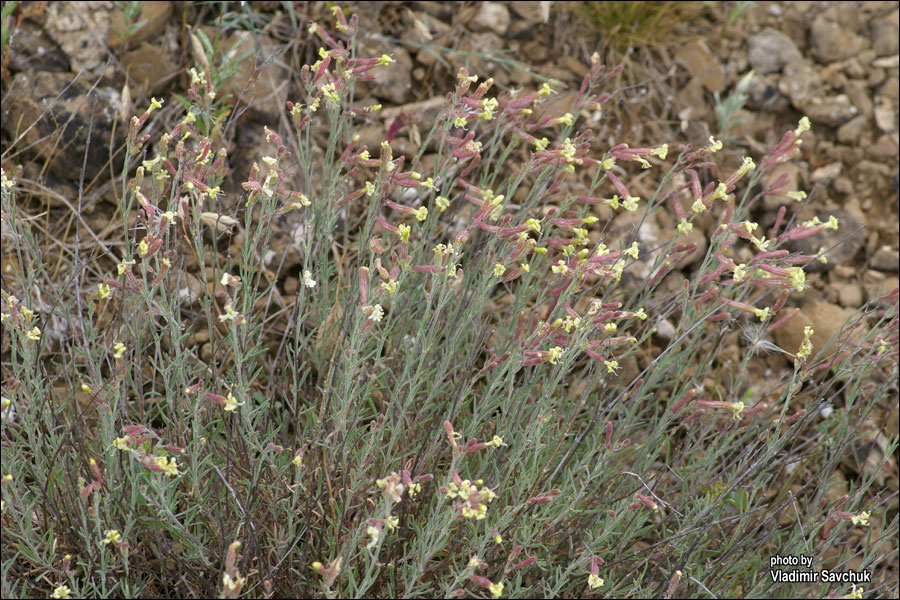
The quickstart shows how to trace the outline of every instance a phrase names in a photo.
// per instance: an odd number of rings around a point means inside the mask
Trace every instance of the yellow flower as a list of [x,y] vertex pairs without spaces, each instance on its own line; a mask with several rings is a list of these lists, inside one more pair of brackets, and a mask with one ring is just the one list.
[[111,295],[111,290],[109,285],[105,283],[100,283],[97,290],[98,296],[102,299],[108,299]]
[[754,313],[756,317],[763,321],[769,318],[770,308],[766,307],[763,309],[755,309]]
[[616,323],[612,322],[606,324],[604,328],[605,330],[606,331],[611,333],[616,331],[617,327]]
[[151,98],[150,106],[147,112],[151,112],[156,109],[161,109],[165,100],[158,100],[154,97]]
[[335,104],[338,104],[340,99],[334,84],[329,83],[322,86],[321,89],[322,96],[326,98],[326,100]]
[[390,281],[380,283],[380,287],[383,289],[390,295],[395,294],[398,289],[399,285],[397,281],[393,280],[388,280]]
[[449,206],[449,199],[445,197],[441,196],[437,196],[435,199],[435,204],[439,211],[439,212],[443,213]]
[[225,314],[219,315],[220,322],[224,322],[229,320],[233,320],[240,315],[233,308],[230,302],[224,306]]
[[240,576],[239,572],[236,571],[234,578],[227,573],[223,573],[223,586],[230,591],[233,591],[238,588],[243,586],[247,581],[245,577]]
[[379,538],[380,534],[380,530],[373,526],[369,526],[366,531],[367,535],[371,536],[371,540],[366,546],[367,549],[372,549],[377,545]]
[[467,124],[467,119],[464,117],[457,117],[454,121],[454,126],[458,128],[465,128]]
[[113,445],[116,449],[124,451],[129,450],[129,437],[118,437],[113,440]]
[[27,340],[35,341],[39,341],[41,334],[41,330],[36,326],[26,333]]
[[391,57],[386,54],[382,54],[378,61],[378,64],[382,66],[386,66],[391,64],[392,63],[396,62],[396,60],[391,58]]
[[124,260],[117,265],[117,271],[120,276],[130,270],[130,266],[136,262],[133,260]]
[[722,141],[718,140],[711,136],[709,139],[709,146],[707,146],[706,151],[710,153],[714,153],[722,149],[723,145]]
[[558,359],[562,357],[564,353],[563,349],[559,346],[555,346],[548,351],[547,361],[554,365],[557,364]]
[[376,189],[374,184],[368,181],[365,184],[365,194],[370,197],[374,195]]
[[143,257],[146,256],[149,251],[149,244],[145,238],[140,242],[138,246],[138,250],[139,256]]
[[411,230],[410,225],[402,224],[397,227],[397,234],[400,239],[403,243],[409,243],[409,237]]
[[368,319],[374,322],[380,322],[384,315],[384,311],[380,304],[376,304],[368,307],[363,307],[363,312],[369,315]]
[[682,218],[678,225],[676,229],[680,234],[685,235],[693,230],[693,225],[684,218]]
[[57,599],[66,599],[70,598],[71,590],[68,586],[64,585],[60,585],[55,587],[53,592],[50,598]]
[[171,461],[165,456],[161,456],[156,459],[156,465],[163,470],[162,472],[171,477],[179,475],[177,467],[177,460],[173,458]]
[[801,267],[797,266],[793,267],[789,267],[788,270],[790,273],[790,277],[792,284],[794,288],[797,292],[802,292],[805,288],[805,273]]
[[551,266],[552,273],[563,274],[568,273],[568,268],[563,260],[559,260],[557,264]]
[[[292,464],[296,466],[300,466],[302,465],[303,457],[300,453],[296,454],[292,460]],[[317,563],[313,563],[314,566]],[[321,562],[317,564],[321,565]]]
[[499,263],[496,263],[493,268],[493,272],[494,276],[498,277],[502,276],[505,272],[506,270],[505,266]]
[[115,352],[113,356],[116,360],[122,359],[127,349],[125,345],[121,342],[117,342],[114,346],[114,350]]
[[609,374],[614,374],[619,367],[619,363],[614,360],[610,361],[604,360],[604,364],[607,369]]
[[851,600],[861,600],[863,597],[864,590],[862,587],[858,588],[853,584],[851,584],[851,592],[848,594],[841,597],[841,598]]
[[756,168],[756,165],[753,160],[749,157],[743,157],[742,160],[743,160],[742,164],[738,169],[737,173],[741,176],[745,175],[748,172]]
[[734,269],[733,280],[736,282],[742,282],[747,275],[746,270],[746,264],[737,264]]
[[633,242],[630,248],[623,253],[630,256],[634,259],[637,260],[639,257],[639,246],[637,242]]
[[795,136],[800,136],[804,132],[811,128],[811,124],[809,119],[805,115],[799,120],[798,127],[794,130]]
[[102,540],[103,545],[107,545],[111,543],[115,544],[121,542],[122,538],[118,530],[106,530],[103,541]]
[[603,581],[605,580],[594,574],[590,574],[588,578],[588,584],[591,589],[598,589],[604,586],[605,582]]
[[503,445],[507,445],[503,442],[503,438],[499,436],[495,435],[490,442],[486,442],[488,446],[493,446],[498,448]]
[[692,212],[699,213],[703,212],[707,210],[706,206],[702,200],[702,198],[696,198],[694,202],[691,207]]
[[482,100],[482,112],[478,116],[483,119],[488,121],[492,120],[494,111],[497,109],[499,104],[497,98],[487,98]]
[[730,403],[729,409],[733,411],[733,421],[741,420],[743,411],[744,411],[745,407],[744,403],[741,401],[737,401],[739,402]]
[[[426,220],[428,213],[427,207],[423,206],[413,212],[414,215],[417,220],[421,222]],[[430,177],[429,180],[430,182]]]
[[233,394],[229,392],[226,398],[226,402],[223,409],[227,412],[232,412],[236,410],[239,404]]
[[856,515],[852,516],[850,520],[855,525],[869,526],[869,522],[868,520],[870,516],[870,512],[863,511]]
[[658,157],[662,160],[666,159],[668,151],[668,144],[664,144],[656,148],[650,150],[652,154]]
[[385,523],[385,527],[390,531],[394,531],[399,524],[399,518],[395,516],[391,515],[387,517]]
[[637,210],[638,202],[640,201],[640,197],[632,196],[627,196],[621,205],[628,211],[633,212]]
[[494,598],[499,598],[502,596],[504,585],[501,581],[497,583],[492,583],[488,588]]

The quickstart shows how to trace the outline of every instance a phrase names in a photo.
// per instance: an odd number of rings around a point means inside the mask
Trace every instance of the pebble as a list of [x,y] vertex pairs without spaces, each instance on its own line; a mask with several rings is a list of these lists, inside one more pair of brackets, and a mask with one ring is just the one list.
[[893,273],[900,272],[900,254],[897,250],[892,248],[888,245],[882,245],[874,254],[870,262],[871,267],[879,271]]
[[472,23],[473,29],[482,31],[489,30],[493,31],[499,35],[505,34],[510,24],[510,14],[508,8],[503,4],[495,2],[484,2],[479,4],[479,10]]
[[848,308],[858,308],[863,304],[864,298],[864,290],[859,284],[851,282],[843,282],[835,284],[838,292],[838,301],[841,306]]
[[850,58],[865,48],[866,43],[862,38],[840,24],[830,21],[824,15],[819,15],[814,19],[809,32],[810,38],[811,54],[820,62],[825,64]]
[[[855,311],[835,305],[831,303],[816,299],[809,302],[799,309],[795,316],[775,330],[775,338],[778,345],[789,352],[794,353],[799,349],[804,337],[804,330],[805,326],[811,326],[814,331],[811,341],[813,345],[813,356],[825,348],[829,340],[841,330],[847,320],[852,317]],[[833,340],[828,349],[828,355],[833,354],[838,346]],[[794,362],[791,356],[783,355],[787,361]]]
[[749,60],[755,71],[761,74],[780,72],[784,66],[793,62],[801,61],[803,57],[791,38],[780,31],[772,28],[766,28],[749,39],[748,44],[749,48],[748,53]]
[[900,41],[898,41],[898,22],[900,22],[900,10],[895,10],[886,18],[873,20],[870,27],[871,31],[872,47],[876,52],[878,56],[896,55],[900,49]]

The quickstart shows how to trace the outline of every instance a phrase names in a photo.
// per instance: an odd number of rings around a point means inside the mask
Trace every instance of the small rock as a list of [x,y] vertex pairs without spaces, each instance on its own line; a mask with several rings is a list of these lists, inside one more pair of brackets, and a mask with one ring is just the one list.
[[510,14],[508,8],[503,4],[496,2],[483,2],[479,4],[479,9],[472,23],[473,27],[476,31],[485,31],[489,30],[493,31],[499,35],[504,35],[509,27],[510,21]]
[[871,267],[879,271],[893,273],[900,272],[900,253],[896,250],[887,245],[882,245],[874,254],[870,262]]
[[874,107],[870,90],[866,82],[862,80],[851,80],[843,87],[852,105],[858,108],[858,114],[868,119],[872,117]]
[[[49,161],[49,169],[59,177],[76,180],[80,176],[87,151],[84,177],[89,180],[109,170],[108,162],[113,156],[113,171],[120,172],[124,161],[123,153],[115,153],[124,142],[127,127],[119,122],[121,100],[119,92],[111,88],[94,87],[88,79],[71,73],[41,72],[30,73],[24,72],[15,76],[3,103],[2,123],[5,127],[18,127],[17,132],[9,131],[10,135],[18,135],[27,128],[22,144]],[[90,146],[86,145],[90,128]]]
[[854,186],[852,181],[848,177],[842,176],[837,176],[832,181],[832,187],[838,192],[845,195],[850,195],[854,190]]
[[811,97],[803,105],[802,109],[812,122],[819,123],[832,127],[836,127],[849,120],[858,114],[858,109],[850,103],[848,96],[844,94],[824,98],[818,97]]
[[818,70],[813,65],[806,61],[799,61],[785,66],[784,74],[779,84],[779,90],[790,98],[792,105],[802,112],[810,98],[820,97],[824,92]]
[[695,226],[689,233],[678,236],[675,240],[676,244],[687,244],[691,243],[696,244],[696,248],[688,254],[678,253],[677,256],[683,256],[682,260],[677,264],[681,268],[685,268],[696,263],[704,258],[706,254],[708,246],[708,241],[704,232]]
[[751,110],[765,112],[775,112],[780,113],[787,109],[790,105],[789,99],[778,90],[776,75],[765,75],[761,76],[757,75],[752,78],[747,89],[748,101],[746,106]]
[[718,59],[710,51],[704,43],[696,41],[683,46],[675,56],[675,60],[680,64],[710,92],[721,92],[724,86],[724,72]]
[[532,1],[530,2],[511,2],[510,7],[517,16],[530,23],[546,23],[549,21],[550,11],[553,1],[540,1],[536,2]]
[[655,332],[657,336],[665,340],[670,340],[674,338],[676,330],[673,324],[667,319],[660,319],[657,323]]
[[842,169],[842,164],[839,162],[834,162],[817,169],[811,174],[811,180],[815,183],[827,182],[840,174]]
[[897,133],[892,134],[884,134],[880,136],[871,147],[867,148],[867,155],[874,160],[890,160],[896,158],[900,149],[900,141],[897,137]]
[[859,36],[822,16],[818,15],[814,20],[810,28],[810,37],[811,53],[816,59],[825,64],[850,58],[862,50],[866,45],[865,41]]
[[883,273],[874,270],[870,270],[864,273],[863,284],[865,288],[867,296],[871,299],[876,299],[883,296],[892,290],[900,286],[900,279],[896,276],[887,276]]
[[855,117],[840,127],[837,132],[837,140],[843,143],[849,143],[858,142],[860,137],[865,130],[867,125],[866,118],[861,115],[856,117]]
[[396,63],[372,71],[375,75],[375,80],[367,82],[371,87],[371,93],[380,99],[387,100],[395,104],[402,104],[407,101],[412,85],[411,73],[413,65],[412,59],[406,50],[398,46],[389,46],[386,42],[373,40],[373,42],[367,42],[365,48],[367,56],[379,56],[385,52],[396,59]]
[[828,271],[838,265],[850,265],[864,245],[864,231],[860,231],[862,224],[847,212],[839,210],[833,210],[819,214],[819,218],[823,223],[828,221],[830,216],[834,216],[838,219],[839,225],[838,231],[824,230],[814,235],[802,239],[789,242],[788,246],[792,251],[811,256],[818,255],[820,247],[826,249],[827,262],[823,264],[818,260],[814,260],[803,267],[809,273]]
[[281,49],[273,40],[264,36],[259,36],[259,49],[256,40],[248,31],[234,33],[221,41],[220,46],[229,58],[245,57],[237,62],[239,70],[226,81],[222,89],[222,95],[231,94],[236,101],[269,119],[286,111],[285,104],[287,94],[288,78],[278,56]]
[[108,52],[101,41],[107,38],[110,27],[110,11],[113,7],[113,2],[90,2],[76,1],[70,2],[49,3],[45,12],[44,29],[49,37],[55,41],[67,56],[73,71],[92,70],[102,65]]
[[894,106],[894,102],[885,94],[878,94],[876,97],[873,111],[876,124],[881,131],[891,133],[897,129],[897,124]]
[[767,28],[750,38],[748,42],[749,48],[749,60],[755,71],[761,74],[780,72],[784,66],[793,62],[801,61],[803,57],[795,44],[787,35],[773,28]]
[[[813,347],[813,353],[810,359],[818,353],[827,347],[827,355],[832,355],[837,349],[839,345],[835,339],[828,345],[829,340],[840,332],[846,323],[854,314],[854,310],[842,308],[834,304],[819,300],[813,300],[799,309],[796,315],[775,331],[776,343],[785,350],[792,353],[797,352],[804,338],[804,330],[805,326],[811,326],[814,331],[811,340]],[[793,357],[784,355],[786,360],[793,362]]]
[[292,276],[288,276],[285,280],[284,287],[284,293],[289,295],[296,294],[299,289],[299,281],[297,277]]
[[840,306],[847,308],[858,308],[863,304],[864,298],[864,290],[859,284],[852,282],[844,282],[836,284]]
[[9,56],[10,60],[9,67],[12,72],[25,71],[46,71],[67,72],[71,71],[68,59],[59,47],[51,40],[40,26],[26,19],[20,22],[11,40]]
[[144,42],[134,50],[128,52],[122,57],[121,62],[123,67],[133,82],[138,86],[145,96],[149,97],[158,94],[170,83],[169,76],[178,71],[179,67],[171,58],[168,52],[163,51],[157,44]]
[[900,23],[900,10],[895,10],[886,18],[881,18],[873,19],[870,26],[872,43],[872,47],[879,56],[896,55],[900,49],[900,43],[898,43],[898,23]]
[[[172,1],[155,1],[153,2],[145,2],[136,22],[144,22],[142,26],[133,32],[127,40],[128,45],[132,47],[143,42],[157,39],[165,27],[172,12]],[[110,15],[109,32],[109,44],[111,48],[116,49],[122,44],[122,35],[125,29],[124,11],[117,6]]]

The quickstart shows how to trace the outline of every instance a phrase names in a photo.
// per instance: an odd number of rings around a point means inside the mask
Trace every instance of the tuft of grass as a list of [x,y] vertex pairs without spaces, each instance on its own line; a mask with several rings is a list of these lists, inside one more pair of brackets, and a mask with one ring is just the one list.
[[642,0],[597,2],[567,2],[566,7],[579,16],[604,39],[611,49],[622,55],[630,48],[638,46],[671,45],[680,43],[683,39],[673,33],[674,28],[680,23],[697,18],[703,10],[703,3],[698,1],[680,2],[673,2]]

